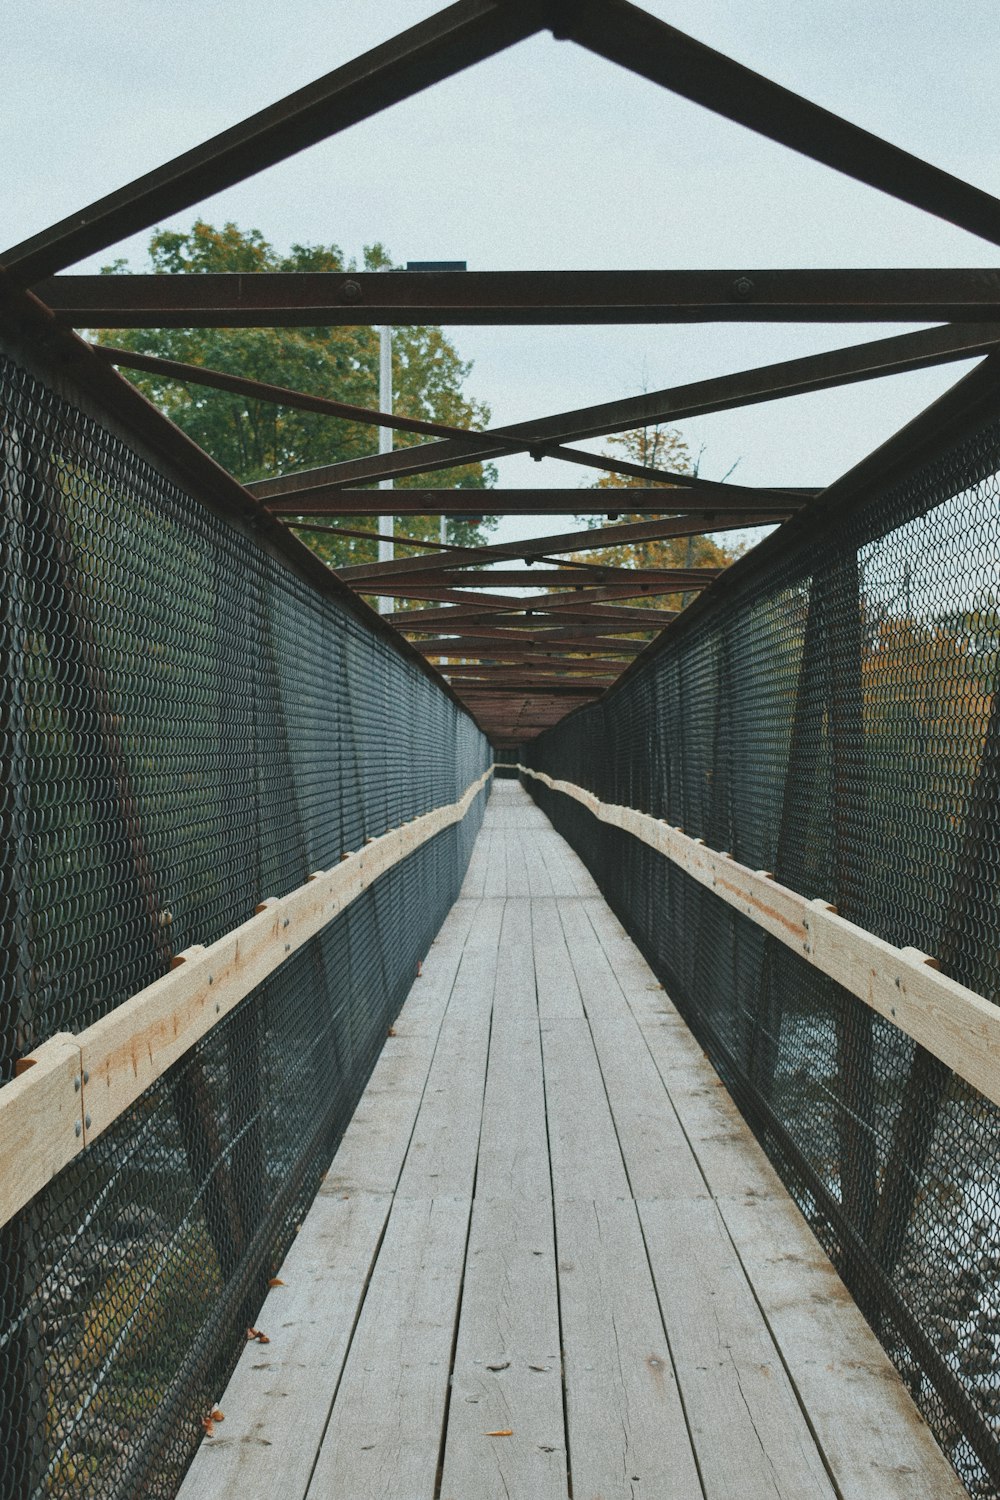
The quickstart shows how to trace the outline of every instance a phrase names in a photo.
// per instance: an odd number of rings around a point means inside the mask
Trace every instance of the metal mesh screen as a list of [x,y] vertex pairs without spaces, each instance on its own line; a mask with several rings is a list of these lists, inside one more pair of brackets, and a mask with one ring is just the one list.
[[[315,590],[247,528],[197,500],[121,435],[6,354],[0,358],[0,670],[0,1073],[57,1030],[77,1031],[165,972],[173,955],[194,943],[209,943],[249,917],[263,896],[284,894],[370,837],[459,797],[490,761],[483,735],[431,678],[337,599]],[[255,992],[0,1232],[0,1496],[172,1497],[253,1321],[269,1279],[320,1179],[430,942],[457,893],[485,801],[480,795],[467,817],[399,864]]]
[[[953,439],[932,460],[771,551],[765,565],[743,569],[618,690],[568,719],[526,749],[527,764],[593,790],[602,800],[646,810],[806,895],[834,901],[842,914],[894,944],[915,946],[939,959],[943,970],[995,1001],[1000,1000],[1000,479],[1000,420]],[[576,802],[528,778],[527,787],[578,850],[716,1063],[973,1495],[984,1499],[1000,1490],[1000,1112],[898,1031],[648,847],[599,821]]]

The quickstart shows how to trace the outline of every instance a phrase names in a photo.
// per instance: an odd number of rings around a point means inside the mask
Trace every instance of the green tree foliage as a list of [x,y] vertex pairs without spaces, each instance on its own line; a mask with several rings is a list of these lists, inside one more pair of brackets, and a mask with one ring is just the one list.
[[[108,330],[98,335],[102,342],[370,408],[378,407],[378,329],[364,326],[313,327]],[[137,372],[126,372],[143,393],[236,478],[247,481],[359,457],[378,451],[378,429]],[[282,255],[255,229],[244,231],[231,222],[219,229],[198,219],[188,232],[158,230],[149,241],[149,270],[163,274],[302,272],[342,272],[354,269],[337,246],[294,245]],[[438,327],[395,328],[393,340],[394,409],[401,415],[460,426],[485,427],[490,415],[488,407],[465,396],[461,387],[472,369]],[[376,543],[305,531],[300,535],[331,565],[374,560]],[[492,465],[470,464],[431,476],[434,485],[483,490],[496,481]],[[482,541],[496,519],[485,515],[481,522],[450,520],[448,539],[464,544]],[[396,526],[400,534],[427,540],[439,539],[438,517],[407,517]],[[364,249],[364,270],[373,271],[392,262],[383,246],[376,243]],[[372,517],[331,519],[330,524],[375,532],[377,522]],[[420,436],[396,432],[394,447],[428,440]],[[127,274],[132,268],[123,260],[105,268],[106,274]],[[400,480],[400,487],[421,488],[421,476]]]

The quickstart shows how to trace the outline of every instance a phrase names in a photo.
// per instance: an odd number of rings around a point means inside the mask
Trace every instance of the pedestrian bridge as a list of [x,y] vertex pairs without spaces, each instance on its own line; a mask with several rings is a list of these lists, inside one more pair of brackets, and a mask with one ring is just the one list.
[[[455,271],[85,275],[70,268],[432,85],[545,31],[983,239],[1000,245],[1000,201],[696,42],[625,0],[463,0],[0,256],[0,1500],[734,1500],[997,1500],[1000,1475],[1000,275],[995,269]],[[911,331],[480,432],[129,349],[72,330],[353,327],[360,369],[375,366],[376,326],[538,324],[923,322]],[[790,485],[780,450],[768,485],[745,486],[578,448],[579,443],[959,360],[973,367],[903,429],[826,487]],[[268,415],[292,412],[402,435],[317,469],[227,474],[120,373],[138,369],[166,407],[174,382]],[[624,487],[469,489],[446,481],[512,454],[614,476]],[[495,513],[590,518],[585,529],[465,546],[446,525]],[[726,568],[697,566],[697,540],[753,528],[762,540]],[[302,542],[317,530],[372,549],[335,573]],[[395,533],[396,556],[375,558],[375,519],[388,503],[421,534]]]
[[894,1369],[668,996],[603,899],[587,869],[516,782],[495,784],[464,884],[400,1013],[330,1168],[256,1321],[268,1344],[251,1339],[219,1404],[225,1419],[202,1444],[179,1500],[423,1497],[537,1500],[656,1496],[679,1500],[919,1496],[935,1500],[964,1494]]

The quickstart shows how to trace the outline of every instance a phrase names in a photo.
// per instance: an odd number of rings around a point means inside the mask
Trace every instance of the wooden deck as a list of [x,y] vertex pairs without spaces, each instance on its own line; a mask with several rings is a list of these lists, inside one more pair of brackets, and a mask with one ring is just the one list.
[[182,1500],[569,1500],[954,1500],[964,1494],[896,1375],[683,1023],[576,857],[516,783],[497,783],[464,887],[415,984],[327,1177],[257,1321],[271,1343],[250,1345],[220,1403],[226,1419],[203,1444],[181,1492]]

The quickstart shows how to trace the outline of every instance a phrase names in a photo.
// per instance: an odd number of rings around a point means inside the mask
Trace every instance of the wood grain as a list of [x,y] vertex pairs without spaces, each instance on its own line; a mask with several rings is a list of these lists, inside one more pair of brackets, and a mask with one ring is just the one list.
[[520,766],[521,771],[585,805],[599,820],[629,833],[649,845],[740,912],[893,1023],[992,1102],[1000,1105],[1000,1007],[937,971],[935,958],[914,948],[898,948],[840,916],[827,901],[807,898],[778,884],[765,872],[754,871],[662,821],[635,810],[604,803],[584,788]]

